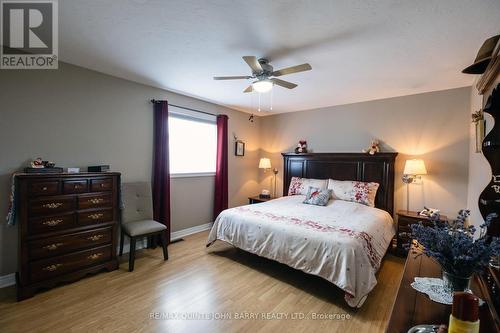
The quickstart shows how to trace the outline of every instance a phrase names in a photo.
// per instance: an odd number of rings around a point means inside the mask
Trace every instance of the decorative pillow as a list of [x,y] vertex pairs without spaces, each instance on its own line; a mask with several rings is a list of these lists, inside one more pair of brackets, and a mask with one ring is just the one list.
[[355,202],[366,205],[371,207],[375,207],[375,200],[376,194],[379,184],[374,182],[346,181],[341,181],[329,179],[327,188],[332,190],[332,198],[347,201]]
[[310,179],[297,177],[292,177],[289,188],[288,195],[306,195],[309,187],[316,187],[320,189],[327,189],[327,180],[314,179]]
[[306,199],[302,203],[307,204],[322,206],[326,206],[332,194],[332,191],[328,189],[322,189],[315,187],[309,187],[306,195]]

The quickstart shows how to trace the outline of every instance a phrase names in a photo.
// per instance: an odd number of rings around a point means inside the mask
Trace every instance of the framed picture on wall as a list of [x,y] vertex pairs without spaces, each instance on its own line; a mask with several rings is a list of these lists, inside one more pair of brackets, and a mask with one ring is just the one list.
[[239,140],[238,139],[235,143],[235,156],[244,156],[245,152],[245,143],[243,141]]

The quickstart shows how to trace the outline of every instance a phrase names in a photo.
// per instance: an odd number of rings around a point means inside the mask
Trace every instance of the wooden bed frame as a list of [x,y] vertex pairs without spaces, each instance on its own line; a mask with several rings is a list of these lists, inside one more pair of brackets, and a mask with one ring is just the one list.
[[286,153],[282,153],[284,161],[283,195],[287,195],[290,182],[292,177],[297,177],[321,179],[350,180],[369,182],[376,182],[380,185],[378,189],[375,201],[375,207],[385,210],[392,216],[394,208],[394,169],[395,159],[398,153],[378,153],[374,155],[370,155],[365,153],[310,153],[304,154]]

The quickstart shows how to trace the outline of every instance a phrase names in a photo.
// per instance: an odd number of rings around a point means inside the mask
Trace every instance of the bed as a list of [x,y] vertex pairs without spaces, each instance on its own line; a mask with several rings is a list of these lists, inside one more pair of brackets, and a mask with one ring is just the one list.
[[362,154],[317,153],[315,154],[284,154],[284,182],[283,193],[287,193],[293,177],[321,179],[352,180],[366,182],[375,182],[379,184],[373,207],[354,202],[339,200],[330,200],[326,206],[303,205],[305,195],[295,195],[287,196],[263,203],[232,208],[224,211],[218,216],[209,234],[207,246],[219,239],[243,250],[277,261],[304,272],[322,277],[344,290],[346,303],[352,307],[361,307],[370,292],[376,284],[376,273],[395,232],[395,227],[392,219],[394,182],[394,161],[397,153],[383,153],[373,156]]

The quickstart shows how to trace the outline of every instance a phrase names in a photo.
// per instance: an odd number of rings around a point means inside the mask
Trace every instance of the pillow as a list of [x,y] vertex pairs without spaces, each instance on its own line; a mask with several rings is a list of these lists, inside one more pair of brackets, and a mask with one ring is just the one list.
[[327,180],[314,179],[310,179],[297,177],[292,177],[289,188],[288,195],[306,195],[309,187],[316,187],[320,189],[327,189]]
[[347,201],[355,202],[366,205],[371,207],[375,207],[375,200],[376,194],[379,184],[374,182],[348,181],[341,181],[329,179],[327,188],[332,190],[332,198]]
[[328,189],[321,189],[316,187],[312,187],[310,186],[306,195],[306,199],[302,203],[307,204],[322,206],[326,206],[332,194],[332,191]]

